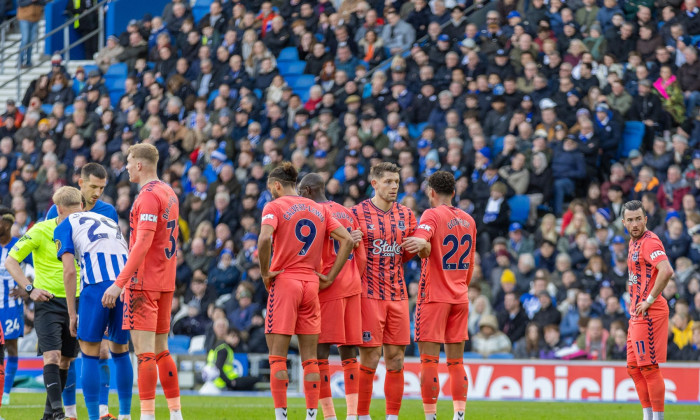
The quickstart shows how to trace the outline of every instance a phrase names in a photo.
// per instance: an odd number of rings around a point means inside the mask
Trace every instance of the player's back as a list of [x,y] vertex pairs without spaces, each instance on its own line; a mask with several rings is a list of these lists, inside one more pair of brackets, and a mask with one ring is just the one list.
[[178,235],[179,203],[178,199],[171,187],[162,181],[153,181],[143,186],[132,207],[130,218],[131,233],[130,240],[130,248],[132,247],[137,237],[144,230],[151,230],[155,232],[151,245],[142,264],[137,271],[136,281],[132,280],[127,286],[132,289],[169,292],[175,290],[176,254],[176,248]]
[[4,266],[8,255],[13,246],[19,239],[12,237],[8,243],[0,248],[1,253],[0,260],[0,309],[13,307],[21,305],[23,302],[21,297],[11,298],[9,293],[16,287],[16,282]]
[[429,258],[423,260],[422,265],[418,299],[428,302],[463,303],[468,301],[468,285],[473,272],[474,262],[473,246],[476,239],[476,230],[475,223],[472,217],[461,209],[450,206],[443,205],[425,211],[421,217],[420,223],[416,231],[416,236],[426,239],[430,238],[431,252]]
[[273,236],[273,253],[270,271],[276,271],[285,270],[276,278],[310,281],[319,281],[315,271],[320,270],[324,243],[327,237],[327,227],[330,220],[330,214],[325,207],[311,200],[297,196],[283,196],[268,203],[263,210],[262,223],[272,225],[275,229]]
[[[319,292],[319,299],[322,301],[332,300],[355,295],[361,292],[361,283],[360,274],[355,261],[354,250],[331,286]],[[348,209],[341,205],[332,201],[328,201],[320,204],[327,209],[332,217],[340,223],[343,227],[349,231],[356,230],[357,226],[352,213]],[[339,242],[330,238],[324,243],[322,259],[322,273],[327,274],[336,260],[339,249]]]
[[375,206],[370,198],[352,207],[353,215],[360,229],[363,233],[363,241],[366,251],[366,269],[361,273],[362,279],[363,296],[373,299],[388,300],[404,300],[408,298],[404,277],[403,264],[404,252],[400,245],[408,237],[412,235],[416,227],[416,219],[409,207],[394,203],[388,211],[384,211]]
[[[628,255],[628,283],[630,298],[630,313],[633,318],[636,317],[635,312],[637,304],[647,299],[656,282],[658,271],[655,265],[662,261],[668,260],[661,239],[654,233],[648,230],[638,239],[630,241]],[[647,312],[653,315],[667,315],[669,311],[667,301],[660,293]]]

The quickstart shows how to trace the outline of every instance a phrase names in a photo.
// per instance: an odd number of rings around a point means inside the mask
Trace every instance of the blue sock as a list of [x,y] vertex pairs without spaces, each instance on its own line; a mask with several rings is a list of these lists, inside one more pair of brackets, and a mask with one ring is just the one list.
[[94,356],[90,356],[83,353],[82,378],[82,382],[84,398],[89,417],[90,420],[99,420],[99,400],[100,376],[94,373],[99,369],[99,358]]
[[16,374],[18,367],[18,356],[8,356],[5,369],[5,376],[4,393],[9,395],[13,386],[14,378]]
[[129,351],[121,353],[111,353],[112,358],[115,365],[117,387],[119,403],[119,415],[131,415],[131,409],[133,386],[133,381],[134,377],[132,364],[129,355]]
[[72,361],[69,368],[65,386],[62,395],[63,402],[64,406],[76,405],[76,370],[74,361]]
[[109,366],[108,359],[99,359],[99,376],[100,380],[99,403],[101,405],[109,405],[110,378],[110,371]]

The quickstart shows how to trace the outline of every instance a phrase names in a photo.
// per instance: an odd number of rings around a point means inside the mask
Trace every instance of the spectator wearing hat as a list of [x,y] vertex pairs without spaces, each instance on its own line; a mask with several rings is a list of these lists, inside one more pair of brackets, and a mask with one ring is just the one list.
[[495,315],[483,315],[479,322],[479,333],[474,336],[472,340],[472,350],[480,353],[483,357],[487,357],[492,354],[497,353],[506,353],[511,351],[511,342],[505,334],[498,329],[498,322]]
[[523,231],[523,227],[519,222],[514,222],[509,225],[508,234],[509,239],[508,242],[508,250],[514,255],[531,254],[534,250],[534,243],[527,233]]
[[561,215],[563,211],[563,203],[566,196],[574,195],[576,191],[576,186],[578,182],[586,177],[585,161],[575,137],[569,135],[560,145],[556,147],[554,153],[552,161],[552,174],[554,178],[554,199],[553,206],[556,215]]
[[515,342],[521,339],[525,334],[527,324],[529,321],[527,315],[521,306],[520,300],[515,292],[509,292],[504,294],[503,303],[503,308],[500,308],[497,312],[497,318],[500,331],[506,334],[511,342]]
[[119,43],[119,38],[114,35],[110,35],[107,39],[106,46],[95,55],[95,62],[103,73],[106,72],[110,65],[120,62],[117,59],[118,56],[123,53],[124,49]]

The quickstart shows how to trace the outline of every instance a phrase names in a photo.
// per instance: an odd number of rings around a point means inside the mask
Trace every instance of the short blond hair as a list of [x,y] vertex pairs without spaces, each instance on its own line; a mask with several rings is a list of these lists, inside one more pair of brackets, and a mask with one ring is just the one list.
[[68,186],[63,186],[57,190],[54,194],[52,198],[53,201],[56,205],[64,208],[76,206],[82,204],[84,199],[80,191],[76,188]]
[[159,155],[158,151],[155,146],[145,143],[141,143],[130,146],[127,152],[127,156],[131,155],[133,159],[139,159],[144,160],[150,163],[154,166],[156,166],[159,159]]

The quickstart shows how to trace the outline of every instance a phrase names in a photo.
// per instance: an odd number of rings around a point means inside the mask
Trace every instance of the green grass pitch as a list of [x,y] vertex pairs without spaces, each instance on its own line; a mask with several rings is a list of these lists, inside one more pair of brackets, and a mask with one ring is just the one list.
[[[614,419],[612,420],[638,419],[642,417],[641,407],[636,404],[602,403],[572,403],[467,401],[467,419],[543,420],[548,419],[576,420],[575,419],[595,420]],[[182,396],[183,416],[185,420],[267,420],[274,419],[271,398],[222,396],[220,397]],[[16,392],[12,394],[11,405],[0,408],[0,416],[6,420],[35,420],[40,418],[43,413],[45,395],[41,393],[22,393]],[[666,418],[673,420],[700,418],[700,406],[696,405],[666,404]],[[403,400],[400,416],[400,420],[424,420],[421,400]],[[289,420],[303,420],[305,416],[304,400],[300,398],[289,398]],[[446,400],[438,403],[438,419],[450,420],[452,416],[452,403]],[[384,420],[384,400],[372,400],[372,420]],[[168,419],[169,416],[163,395],[158,395],[156,419]],[[345,419],[345,403],[343,399],[336,399],[336,412],[339,419]],[[79,410],[78,415],[79,420],[87,420],[87,413],[82,404],[82,395],[78,395]],[[118,401],[113,393],[110,397],[112,414],[117,415]],[[138,420],[138,400],[135,395],[132,410],[132,420]],[[318,418],[322,419],[320,409]]]

